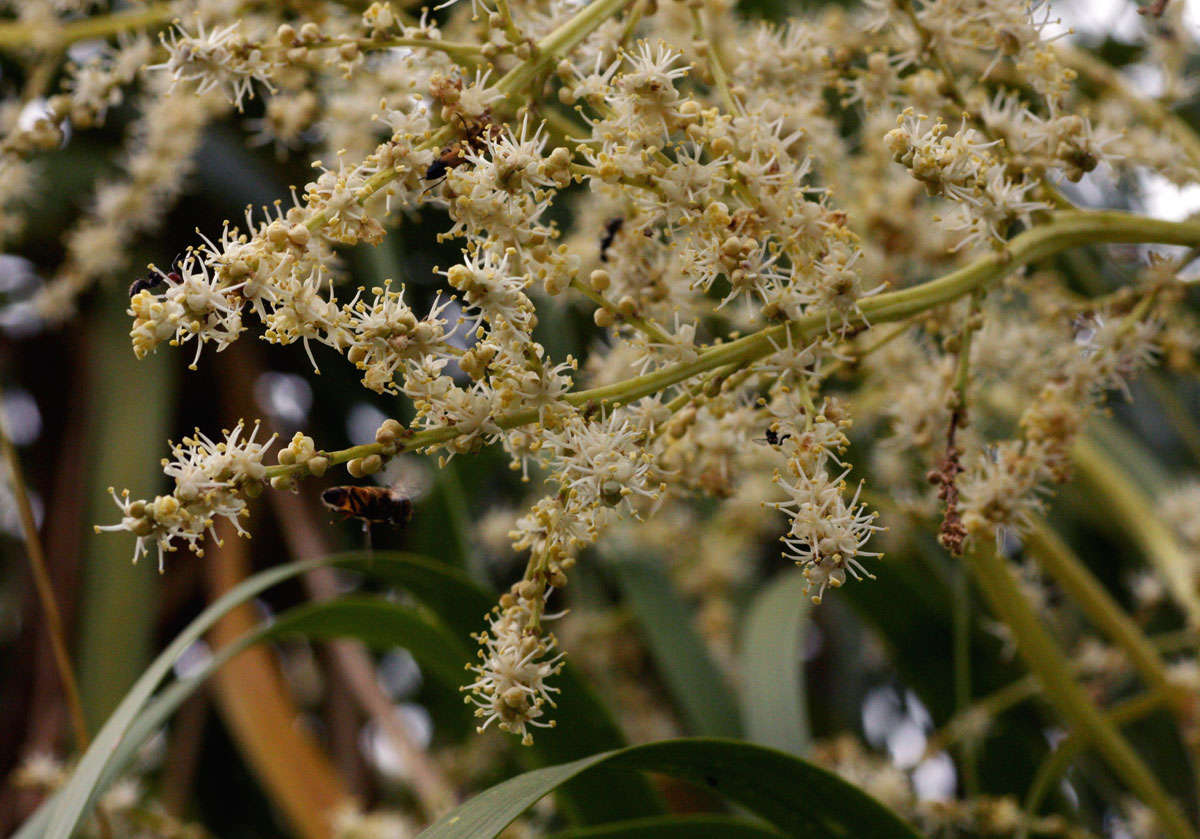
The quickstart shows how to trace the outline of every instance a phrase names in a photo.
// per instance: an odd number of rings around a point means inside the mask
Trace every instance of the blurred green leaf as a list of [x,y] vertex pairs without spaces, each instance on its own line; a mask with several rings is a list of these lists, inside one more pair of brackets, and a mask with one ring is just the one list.
[[701,735],[737,737],[742,734],[737,702],[722,673],[710,656],[707,647],[694,628],[693,615],[660,564],[641,558],[618,558],[610,562],[624,599],[634,614],[659,672],[692,731]]
[[114,753],[156,689],[182,654],[228,611],[268,588],[288,578],[328,563],[327,558],[285,565],[262,572],[244,581],[206,608],[151,664],[133,686],[95,737],[72,775],[55,798],[46,833],[52,839],[69,839],[88,812],[101,791],[99,782]]
[[550,839],[780,839],[783,835],[768,827],[730,816],[704,814],[700,815],[683,815],[661,816],[606,825],[565,831],[551,835]]
[[498,834],[528,807],[565,782],[585,772],[602,771],[605,779],[612,777],[612,770],[658,772],[702,785],[746,807],[789,836],[811,839],[898,839],[918,837],[918,833],[882,804],[828,771],[784,753],[741,742],[715,739],[668,740],[596,755],[567,764],[535,770],[487,789],[439,820],[419,835],[418,839],[487,839]]
[[[120,518],[106,487],[134,487],[153,494],[164,481],[158,446],[145,444],[147,440],[159,441],[168,437],[177,380],[172,357],[161,353],[139,361],[130,350],[128,300],[122,291],[109,290],[97,297],[97,310],[88,330],[89,417],[86,521],[104,524]],[[156,615],[154,608],[130,608],[129,603],[153,603],[158,580],[154,562],[130,564],[131,542],[92,532],[85,536],[80,626],[87,628],[78,638],[80,688],[90,729],[98,728],[137,679],[151,657]],[[110,383],[137,381],[137,399]]]
[[[463,662],[468,658],[465,648],[433,618],[408,607],[376,599],[355,596],[299,606],[280,614],[270,623],[261,625],[221,650],[190,676],[173,682],[148,701],[111,756],[96,782],[96,790],[102,793],[126,768],[137,752],[192,694],[226,663],[253,644],[293,635],[315,638],[353,637],[370,645],[387,647],[404,646],[427,671],[456,688],[461,679]],[[49,816],[57,806],[58,796],[44,805],[16,836],[24,839],[42,836]]]
[[[44,804],[18,835],[23,839],[46,836],[68,839],[105,787],[120,771],[119,759],[124,760],[149,736],[212,670],[249,645],[270,636],[303,629],[314,633],[362,632],[365,640],[400,644],[399,637],[386,634],[385,626],[363,621],[369,608],[378,620],[383,613],[376,604],[366,608],[361,597],[353,599],[349,608],[324,603],[305,606],[222,651],[199,677],[174,683],[152,701],[153,694],[180,656],[225,613],[277,583],[328,564],[352,568],[401,586],[428,606],[446,623],[447,631],[432,629],[434,623],[397,610],[390,612],[387,627],[411,633],[421,651],[439,639],[451,645],[436,651],[424,663],[443,658],[456,648],[466,658],[466,638],[480,628],[494,598],[462,572],[423,557],[391,552],[361,553],[354,552],[280,566],[247,579],[209,606],[160,654],[136,683],[98,734],[68,782],[52,800]],[[600,702],[579,678],[566,669],[557,678],[564,696],[554,714],[568,734],[545,731],[532,751],[543,760],[554,761],[600,742],[606,748],[622,744],[621,734]],[[564,806],[584,822],[599,822],[660,812],[658,799],[643,779],[631,777],[598,788],[570,786],[563,790]]]
[[313,639],[325,639],[351,637],[373,648],[386,649],[402,646],[410,652],[424,671],[454,689],[463,682],[464,664],[472,659],[467,647],[434,617],[379,598],[359,596],[349,596],[334,600],[298,606],[276,617],[264,636],[274,638],[297,635]]
[[743,625],[740,651],[742,679],[741,696],[748,740],[798,755],[807,753],[811,740],[805,697],[804,661],[805,625],[808,619],[810,599],[806,593],[807,582],[799,569],[785,572],[759,593],[750,606]]

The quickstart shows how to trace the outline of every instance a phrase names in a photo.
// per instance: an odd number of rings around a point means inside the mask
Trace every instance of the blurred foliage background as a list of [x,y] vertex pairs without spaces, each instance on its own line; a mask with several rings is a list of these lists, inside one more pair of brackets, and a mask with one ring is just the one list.
[[[83,133],[45,161],[46,185],[31,213],[23,257],[0,256],[0,289],[7,307],[0,338],[3,407],[35,500],[54,587],[71,641],[89,726],[98,728],[159,649],[220,591],[256,570],[334,550],[363,548],[360,526],[336,521],[316,500],[333,478],[307,482],[297,496],[259,501],[253,541],[199,560],[180,551],[160,576],[152,561],[130,566],[128,540],[90,530],[114,517],[108,485],[159,490],[165,439],[230,426],[240,416],[262,416],[286,437],[301,429],[330,450],[369,440],[382,417],[409,417],[407,402],[364,392],[356,371],[319,346],[313,348],[323,374],[312,376],[303,354],[245,340],[187,372],[188,353],[163,352],[138,363],[129,351],[126,289],[118,283],[89,292],[79,317],[62,329],[44,330],[14,308],[62,258],[58,235],[77,216],[97,177],[108,170],[132,115],[123,105],[102,129]],[[966,634],[975,699],[1020,681],[1025,673],[946,553],[913,530],[893,539],[876,581],[847,587],[810,612],[772,541],[744,561],[750,569],[737,595],[745,679],[735,694],[691,620],[694,607],[650,557],[580,562],[572,587],[572,608],[582,613],[606,606],[628,631],[615,661],[665,703],[664,734],[742,735],[799,752],[837,731],[855,731],[936,797],[966,785],[994,794],[1025,794],[1059,731],[1038,701],[1014,704],[975,746],[980,761],[974,777],[961,777],[944,751],[927,749],[955,714],[954,644]],[[246,671],[197,692],[139,758],[146,777],[170,812],[230,839],[295,835],[295,803],[284,802],[272,774],[288,763],[328,777],[313,797],[352,794],[367,807],[406,804],[411,770],[335,674],[334,655],[322,641],[278,641]],[[67,715],[16,523],[7,504],[0,543],[0,777],[8,777],[32,753],[61,752],[70,739]],[[246,204],[268,204],[308,177],[302,154],[286,166],[267,148],[247,148],[242,122],[261,115],[255,99],[242,117],[210,128],[185,194],[162,220],[160,233],[139,243],[122,274],[132,281],[149,261],[165,267],[202,232],[214,236],[222,219],[240,217]],[[491,508],[518,503],[525,489],[500,452],[487,452],[428,467],[433,482],[409,529],[374,529],[374,549],[411,551],[461,570],[483,586],[500,589],[521,571],[512,558],[489,556],[475,532]],[[1195,473],[1200,464],[1200,384],[1152,371],[1101,425],[1097,444],[1105,458],[1127,470],[1147,494]],[[520,770],[527,755],[496,731],[476,739],[456,695],[430,680],[401,648],[375,653],[382,695],[402,712],[412,736],[462,763],[476,790]],[[1056,497],[1052,518],[1122,604],[1136,615],[1128,583],[1142,562],[1096,480],[1086,475]],[[369,287],[402,277],[420,310],[434,298],[433,266],[454,260],[454,245],[435,241],[446,220],[431,212],[407,218],[380,246],[348,252],[349,284]],[[1194,771],[1166,713],[1160,710],[1128,730],[1171,792],[1194,803]],[[1084,755],[1048,797],[1048,810],[1076,813],[1101,834],[1117,791],[1098,765]],[[554,357],[580,352],[599,337],[588,311],[561,304],[539,309],[539,339]],[[1089,294],[1100,295],[1124,282],[1120,267],[1099,249],[1062,256],[1058,266]],[[9,783],[0,792],[0,834],[9,834],[29,814],[36,799]],[[563,644],[605,700],[606,664],[582,635]],[[1082,44],[1117,66],[1138,61],[1140,46],[1111,37]],[[308,598],[294,580],[255,602],[258,613],[277,613]],[[743,0],[744,14],[779,20],[806,4],[775,0]],[[702,792],[670,786],[662,790],[675,806],[703,811],[720,805]],[[741,709],[754,702],[776,703],[765,719],[798,719],[810,729],[773,730]],[[249,732],[265,724],[285,733],[266,750]],[[1179,620],[1160,614],[1146,629],[1151,635],[1179,628]],[[633,741],[640,729],[610,700],[609,710]],[[0,84],[13,84],[20,68],[0,58]],[[855,449],[866,452],[872,429],[856,428]],[[557,715],[563,729],[581,726],[566,706]],[[791,634],[754,640],[782,621]],[[1200,126],[1194,103],[1183,115]]]

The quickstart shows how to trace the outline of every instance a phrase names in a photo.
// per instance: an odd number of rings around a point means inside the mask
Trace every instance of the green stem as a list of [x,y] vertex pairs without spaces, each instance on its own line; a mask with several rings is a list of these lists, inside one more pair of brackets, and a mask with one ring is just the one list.
[[670,346],[672,342],[671,336],[664,332],[655,324],[635,315],[621,315],[616,305],[591,288],[583,281],[577,278],[571,281],[571,287],[586,297],[601,308],[610,311],[619,320],[629,324],[645,334],[657,343]]
[[1183,612],[1191,629],[1200,628],[1200,599],[1194,585],[1194,558],[1180,543],[1170,529],[1156,513],[1153,502],[1124,473],[1108,454],[1088,438],[1082,437],[1072,450],[1073,461],[1079,475],[1094,496],[1100,501],[1107,518],[1119,527],[1139,546],[1151,564],[1161,575],[1171,596]]
[[[1042,690],[1038,681],[1033,675],[1026,675],[977,700],[965,712],[957,713],[930,737],[926,747],[926,754],[930,755],[947,750],[962,739],[978,729],[978,720],[989,721],[1023,702],[1038,696]],[[1200,645],[1200,635],[1187,629],[1157,634],[1148,640],[1161,655],[1193,650]],[[871,503],[877,507],[887,507],[885,500],[877,497],[880,503]],[[1075,662],[1071,672],[1080,672],[1081,668]]]
[[[1046,796],[1055,783],[1084,749],[1085,745],[1083,738],[1073,733],[1062,740],[1054,750],[1039,767],[1029,791],[1023,808],[1025,817],[1016,839],[1024,839],[1028,836],[1031,823]],[[1154,711],[1161,704],[1162,696],[1152,692],[1125,701],[1115,706],[1108,712],[1107,719],[1114,725],[1124,725],[1141,718]]]
[[1132,665],[1145,682],[1148,689],[1162,693],[1177,712],[1182,712],[1184,698],[1171,685],[1162,659],[1152,643],[1121,608],[1079,558],[1045,522],[1035,520],[1023,535],[1028,549],[1042,567],[1062,588],[1083,611],[1093,625],[1127,654]]
[[705,25],[701,9],[693,4],[691,11],[694,34],[698,45],[702,46],[703,52],[707,59],[708,66],[723,104],[731,114],[739,114],[744,111],[733,96],[728,75],[723,64],[718,41]]
[[633,0],[594,0],[573,18],[560,26],[537,43],[533,56],[510,71],[498,81],[496,88],[507,96],[511,96],[529,85],[532,80],[552,66],[559,57],[572,49],[604,22],[629,4]]
[[63,625],[24,478],[19,456],[5,426],[4,419],[0,416],[0,447],[7,465],[8,477],[16,505],[23,538],[37,594],[43,610],[52,653],[62,686],[77,751],[81,754],[87,749],[90,741],[79,689],[71,661]]
[[[124,31],[158,26],[169,21],[175,13],[171,1],[148,4],[140,8],[134,8],[64,23],[58,30],[54,48],[60,49],[76,41],[108,37]],[[15,51],[24,50],[35,40],[28,24],[17,22],[0,22],[0,50]]]
[[317,47],[336,47],[345,44],[354,44],[365,52],[396,47],[427,49],[442,52],[461,61],[474,64],[482,58],[482,51],[480,46],[470,43],[445,41],[437,39],[396,37],[377,40],[362,38],[352,38],[336,39],[326,43],[318,44]]
[[1163,831],[1176,839],[1190,839],[1195,835],[1179,808],[1166,793],[1150,770],[1117,728],[1095,705],[1086,692],[1071,676],[1070,664],[1026,600],[1005,560],[989,546],[975,546],[969,557],[978,584],[990,603],[994,612],[1009,628],[1017,644],[1018,651],[1041,682],[1048,700],[1071,729],[1097,750],[1117,776],[1154,812]]
[[[1003,251],[987,254],[972,263],[935,280],[920,285],[860,300],[856,312],[818,311],[795,320],[767,328],[738,339],[708,347],[696,359],[608,385],[569,393],[564,398],[565,403],[578,407],[590,404],[613,407],[627,404],[725,365],[747,365],[772,354],[788,344],[788,335],[799,344],[828,330],[828,324],[844,320],[847,328],[899,321],[949,302],[978,289],[984,289],[1025,264],[1051,256],[1072,247],[1099,242],[1148,242],[1189,245],[1200,241],[1200,223],[1163,221],[1116,211],[1069,211],[1053,215],[1050,221],[1014,237]],[[452,426],[417,432],[404,441],[403,451],[438,445],[462,434]],[[539,417],[537,407],[510,412],[494,419],[499,428],[508,429],[531,423]],[[379,444],[368,444],[326,454],[332,464],[383,452]],[[276,465],[267,469],[267,478],[298,472],[303,465]],[[599,0],[595,4],[625,2],[629,0]]]
[[[957,716],[965,713],[971,705],[970,634],[970,596],[968,571],[963,562],[956,562],[953,598],[953,641],[955,706]],[[960,754],[965,792],[968,798],[976,798],[980,792],[977,755],[979,743],[976,738],[965,738],[961,743]]]

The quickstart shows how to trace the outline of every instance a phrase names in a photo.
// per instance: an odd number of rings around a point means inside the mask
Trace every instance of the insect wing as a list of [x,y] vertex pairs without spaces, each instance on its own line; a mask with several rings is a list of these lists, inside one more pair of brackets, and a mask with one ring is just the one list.
[[384,469],[375,476],[378,483],[391,489],[398,495],[409,499],[414,503],[418,502],[428,495],[433,483],[433,473],[425,460],[411,455],[400,455],[390,460]]

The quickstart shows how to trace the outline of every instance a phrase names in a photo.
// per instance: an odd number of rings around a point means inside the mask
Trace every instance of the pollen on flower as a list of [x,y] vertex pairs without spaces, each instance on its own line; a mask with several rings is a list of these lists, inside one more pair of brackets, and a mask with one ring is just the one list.
[[163,473],[174,481],[173,493],[148,501],[131,499],[128,490],[110,492],[122,515],[120,524],[95,527],[96,531],[128,531],[136,537],[133,561],[148,553],[151,542],[156,547],[159,570],[163,570],[165,552],[177,550],[176,541],[184,543],[196,556],[202,556],[205,536],[218,539],[212,528],[216,518],[226,518],[240,535],[249,536],[241,521],[247,512],[247,498],[260,490],[266,474],[262,460],[276,437],[260,442],[256,439],[260,430],[257,422],[246,436],[244,422],[225,432],[219,443],[198,431],[171,447],[173,459],[163,459]]
[[880,553],[863,550],[872,534],[882,528],[874,524],[878,514],[867,510],[859,501],[860,485],[851,495],[845,479],[850,470],[843,467],[840,457],[848,444],[843,429],[848,423],[835,402],[829,400],[815,416],[790,393],[775,410],[781,414],[772,426],[774,438],[786,457],[786,471],[775,473],[775,482],[787,495],[786,499],[768,504],[788,514],[790,528],[782,538],[786,556],[802,569],[815,603],[820,603],[827,588],[838,588],[845,583],[848,575],[856,580],[874,577],[861,562],[864,557],[880,557]]
[[555,653],[555,637],[541,629],[541,622],[553,617],[544,614],[544,607],[553,589],[525,580],[515,584],[489,615],[489,629],[472,637],[480,644],[479,663],[468,667],[477,679],[461,689],[471,693],[464,700],[475,706],[475,716],[483,720],[477,728],[481,732],[494,723],[502,730],[518,735],[523,745],[532,745],[533,739],[531,728],[553,728],[555,721],[544,719],[548,708],[556,707],[551,695],[559,690],[545,681],[562,670],[564,653]]
[[[290,412],[264,397],[274,420],[291,422],[282,445],[250,418],[221,434],[196,431],[165,447],[162,491],[112,491],[118,521],[100,526],[133,542],[133,561],[186,548],[199,556],[224,527],[249,537],[251,499],[268,488],[320,495],[315,481],[343,464],[365,498],[411,501],[391,479],[404,457],[431,457],[443,470],[436,514],[477,525],[482,552],[507,563],[486,571],[517,582],[488,616],[469,690],[481,729],[501,728],[526,741],[551,719],[561,657],[545,604],[583,564],[631,554],[659,559],[720,666],[736,672],[735,630],[751,587],[795,563],[816,602],[845,584],[887,573],[876,560],[941,516],[952,551],[1006,543],[1039,524],[1054,487],[1070,479],[1091,424],[1107,400],[1136,396],[1135,375],[1157,360],[1178,380],[1195,373],[1200,337],[1182,257],[1151,254],[1149,245],[1197,246],[1197,226],[1129,211],[1151,205],[1158,177],[1188,190],[1200,182],[1200,143],[1186,121],[1196,46],[1177,3],[1145,16],[1130,66],[1113,67],[1084,40],[1056,45],[1057,17],[1045,0],[881,0],[819,5],[780,24],[748,20],[735,3],[621,0],[478,0],[408,15],[397,2],[170,3],[132,14],[83,0],[16,3],[1,26],[20,55],[0,107],[0,236],[9,255],[29,241],[28,266],[0,262],[0,329],[62,323],[104,295],[85,292],[129,270],[130,346],[137,359],[174,350],[222,393],[240,386],[219,354],[240,340],[269,342],[273,377],[297,365],[324,377]],[[60,266],[26,217],[44,193],[54,154],[119,113],[122,125],[90,133],[97,148],[122,133],[121,145],[62,235]],[[269,188],[278,172],[298,174],[295,184],[227,219],[198,217],[192,245],[178,249],[170,208],[194,184],[188,218],[237,192]],[[1196,610],[1187,573],[1156,583],[1148,573],[1137,584],[1148,621],[1162,600]],[[261,154],[226,156],[234,136],[279,158],[269,177],[214,181],[213,164],[275,165]],[[467,483],[458,503],[454,468],[475,455],[496,456],[514,472]],[[171,240],[170,270],[131,271],[130,244]],[[1194,492],[1163,493],[1173,539],[1200,541],[1186,514]],[[905,802],[893,772],[879,786]],[[1134,90],[1148,80],[1162,88],[1150,99]],[[344,832],[367,829],[348,815]]]

